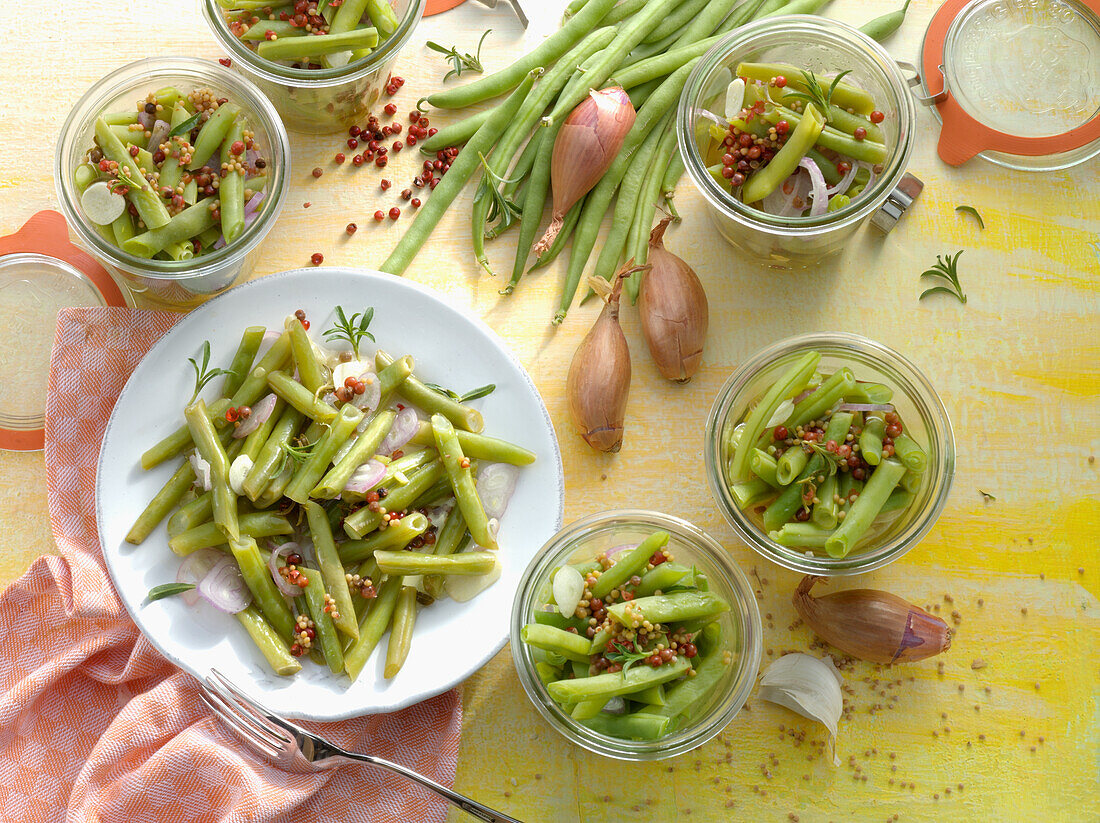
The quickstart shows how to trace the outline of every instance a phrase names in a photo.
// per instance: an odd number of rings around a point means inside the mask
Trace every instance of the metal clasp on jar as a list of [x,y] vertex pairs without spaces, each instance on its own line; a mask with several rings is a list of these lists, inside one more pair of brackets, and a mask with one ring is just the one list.
[[923,182],[912,174],[906,173],[895,188],[891,191],[882,205],[871,217],[871,224],[884,234],[889,233],[894,227],[923,189]]

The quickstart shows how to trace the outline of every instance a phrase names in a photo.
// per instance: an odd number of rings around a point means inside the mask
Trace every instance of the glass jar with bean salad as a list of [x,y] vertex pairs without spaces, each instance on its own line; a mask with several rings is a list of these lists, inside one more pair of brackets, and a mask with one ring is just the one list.
[[567,739],[597,754],[624,760],[652,760],[675,756],[699,746],[720,732],[737,714],[753,687],[761,656],[761,623],[751,586],[724,547],[694,525],[673,516],[638,509],[598,513],[567,526],[545,545],[523,575],[514,603],[511,622],[512,654],[521,683],[538,712]]
[[907,359],[880,344],[849,333],[803,335],[780,342],[754,355],[736,371],[718,395],[708,420],[704,449],[708,480],[717,505],[741,538],[760,554],[789,569],[827,576],[857,574],[883,566],[907,552],[932,528],[946,501],[954,470],[954,441],[949,417],[932,385]]
[[802,268],[839,249],[882,204],[904,175],[912,146],[915,112],[903,75],[889,54],[870,38],[848,25],[824,18],[795,15],[761,20],[738,29],[703,55],[684,87],[677,114],[678,142],[689,175],[706,200],[716,227],[730,243],[778,268]]
[[424,12],[425,0],[346,0],[342,3],[330,3],[319,0],[202,0],[203,15],[216,40],[227,54],[230,65],[261,88],[277,109],[288,129],[306,133],[332,133],[362,123],[386,90],[398,52],[404,47]]
[[71,229],[141,307],[184,311],[249,277],[261,243],[280,213],[288,189],[289,141],[276,112],[255,86],[214,62],[181,57],[139,60],[104,77],[76,103],[62,127],[55,159],[55,183],[63,212]]

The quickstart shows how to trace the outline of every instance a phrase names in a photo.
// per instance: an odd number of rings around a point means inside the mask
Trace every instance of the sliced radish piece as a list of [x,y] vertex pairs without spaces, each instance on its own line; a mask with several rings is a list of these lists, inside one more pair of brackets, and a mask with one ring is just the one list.
[[215,607],[226,613],[235,614],[247,607],[252,600],[252,596],[233,557],[224,554],[211,568],[198,584],[198,592]]
[[231,463],[227,479],[230,487],[236,495],[244,495],[243,484],[249,473],[253,467],[254,462],[250,456],[246,454],[240,454]]
[[552,585],[553,596],[559,612],[562,616],[568,618],[573,616],[579,604],[584,592],[585,582],[579,571],[572,566],[564,565],[558,569],[553,578]]
[[269,393],[251,407],[251,413],[234,431],[232,436],[238,439],[246,437],[266,422],[272,413],[277,402],[276,394]]
[[476,484],[478,495],[483,505],[486,515],[490,518],[500,519],[504,513],[515,489],[519,471],[517,467],[508,464],[498,463],[491,463],[482,467],[478,475]]
[[[223,552],[212,548],[203,548],[189,554],[181,563],[177,571],[176,582],[198,585],[214,565],[225,556]],[[184,591],[180,596],[188,606],[193,606],[199,601],[200,596],[197,590]]]
[[88,186],[81,196],[81,207],[89,221],[100,226],[109,225],[121,216],[126,207],[125,197],[112,191],[106,181],[98,181]]

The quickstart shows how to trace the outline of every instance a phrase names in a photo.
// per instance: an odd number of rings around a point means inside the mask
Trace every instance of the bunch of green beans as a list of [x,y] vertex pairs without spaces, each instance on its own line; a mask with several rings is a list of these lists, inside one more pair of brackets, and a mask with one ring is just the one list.
[[[477,480],[478,461],[526,466],[536,457],[521,446],[481,434],[485,424],[480,412],[417,379],[411,357],[394,358],[379,349],[370,364],[359,359],[358,351],[325,354],[313,343],[300,317],[287,317],[283,332],[265,355],[256,359],[266,329],[246,328],[220,389],[221,397],[208,406],[200,396],[187,404],[184,427],[150,449],[142,459],[146,469],[182,455],[186,457],[141,513],[125,540],[141,545],[166,518],[169,548],[181,557],[212,547],[234,557],[253,602],[236,616],[274,671],[285,676],[300,671],[299,658],[307,654],[328,665],[332,672],[356,678],[389,628],[385,678],[395,677],[407,657],[419,606],[444,596],[456,576],[481,577],[473,592],[491,583],[498,568],[496,525],[487,515]],[[354,362],[353,376],[334,386],[338,353],[340,362]],[[377,382],[378,402],[359,408],[353,400]],[[269,415],[246,432],[234,433],[261,405]],[[401,413],[404,428],[400,447],[384,446]],[[438,532],[422,511],[442,506],[444,519]],[[274,552],[272,537],[313,547]],[[352,479],[366,466],[373,485],[348,488]],[[208,490],[194,488],[199,469],[209,471]],[[428,417],[417,424],[408,417],[410,409]],[[287,599],[282,590],[295,587],[301,596]],[[392,407],[399,397],[405,412]]]
[[[420,146],[426,154],[462,145],[462,152],[433,196],[441,201],[438,209],[419,211],[412,226],[380,268],[394,274],[402,275],[467,180],[480,171],[471,217],[471,237],[477,263],[493,274],[484,243],[518,224],[517,250],[510,278],[499,293],[512,294],[526,272],[548,265],[573,242],[555,322],[564,320],[589,264],[601,225],[614,200],[614,213],[608,239],[594,264],[595,274],[609,279],[627,256],[644,265],[656,210],[661,207],[676,215],[671,198],[684,169],[674,138],[674,109],[684,82],[694,63],[726,34],[751,21],[781,14],[817,14],[829,0],[574,0],[567,6],[561,28],[530,52],[503,69],[423,98],[419,104],[455,112],[510,93],[503,101],[446,126]],[[562,122],[591,89],[613,84],[626,88],[639,115],[623,149],[597,186],[566,214],[564,226],[549,248],[529,264],[529,256],[545,215],[555,139]],[[898,29],[905,9],[866,24],[866,34],[880,40]],[[506,215],[494,225],[489,225],[488,214]]]

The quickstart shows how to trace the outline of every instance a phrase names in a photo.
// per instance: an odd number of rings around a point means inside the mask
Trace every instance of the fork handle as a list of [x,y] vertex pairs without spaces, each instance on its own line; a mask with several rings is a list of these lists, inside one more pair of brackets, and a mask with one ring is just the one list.
[[350,759],[354,760],[397,773],[442,797],[458,808],[479,820],[489,823],[523,823],[516,819],[482,804],[402,765],[379,757],[346,751],[342,753]]

